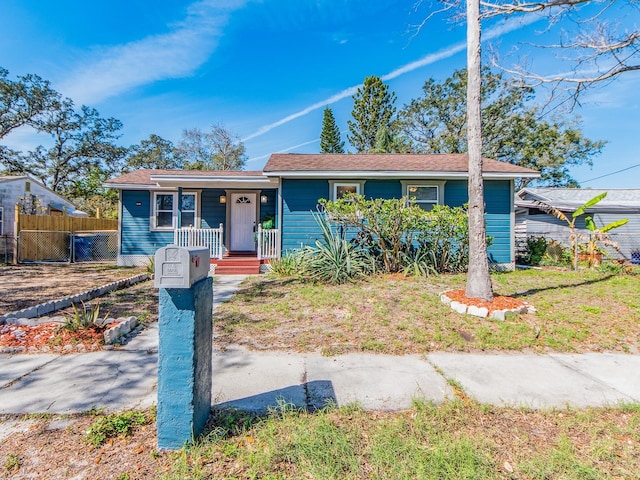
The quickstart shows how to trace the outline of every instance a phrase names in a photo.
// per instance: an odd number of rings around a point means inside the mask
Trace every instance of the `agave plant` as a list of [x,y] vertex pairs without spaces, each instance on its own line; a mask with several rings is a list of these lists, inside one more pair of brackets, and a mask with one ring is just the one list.
[[324,214],[312,213],[322,232],[322,239],[315,242],[315,247],[306,247],[304,251],[304,269],[306,274],[313,279],[323,282],[334,284],[340,284],[348,282],[358,277],[364,276],[372,272],[375,267],[375,262],[371,256],[338,233],[334,231]]

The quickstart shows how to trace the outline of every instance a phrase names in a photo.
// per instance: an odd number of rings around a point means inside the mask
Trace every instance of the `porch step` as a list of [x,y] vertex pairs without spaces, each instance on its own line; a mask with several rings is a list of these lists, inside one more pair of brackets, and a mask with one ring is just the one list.
[[211,264],[216,265],[215,272],[217,274],[256,274],[260,273],[260,266],[262,262],[255,257],[255,255],[251,257],[242,256],[235,254],[237,255],[226,256],[222,259],[211,259]]

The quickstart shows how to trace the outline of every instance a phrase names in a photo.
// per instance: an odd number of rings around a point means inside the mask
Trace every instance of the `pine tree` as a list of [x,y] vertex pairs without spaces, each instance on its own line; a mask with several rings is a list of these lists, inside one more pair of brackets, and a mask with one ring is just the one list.
[[354,104],[352,112],[353,121],[349,120],[348,124],[351,135],[348,135],[348,140],[358,153],[367,153],[375,150],[378,131],[382,129],[393,132],[392,119],[396,110],[394,106],[396,99],[395,93],[389,91],[389,87],[383,83],[380,77],[371,76],[366,78],[362,87],[358,89],[353,98]]
[[321,153],[330,153],[341,154],[345,153],[344,148],[344,141],[341,141],[341,136],[340,131],[335,121],[335,118],[332,111],[329,107],[326,107],[323,113],[323,117],[322,128],[320,136],[320,149]]

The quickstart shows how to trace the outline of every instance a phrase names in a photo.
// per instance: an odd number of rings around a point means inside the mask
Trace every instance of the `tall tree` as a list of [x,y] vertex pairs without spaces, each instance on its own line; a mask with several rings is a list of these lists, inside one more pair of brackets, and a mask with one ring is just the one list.
[[50,83],[36,75],[30,74],[18,77],[15,81],[8,78],[9,72],[0,66],[0,140],[13,130],[31,122],[44,112],[56,108],[60,100],[60,95],[50,87]]
[[82,106],[80,112],[75,111],[73,103],[69,98],[59,102],[56,109],[47,112],[32,122],[35,129],[51,136],[54,145],[47,148],[41,145],[31,151],[4,159],[4,164],[11,173],[29,173],[33,175],[54,191],[64,194],[72,190],[76,181],[88,175],[90,171],[96,167],[108,173],[120,171],[122,159],[127,149],[114,145],[123,123],[114,118],[102,118],[94,108]]
[[320,137],[320,149],[321,153],[341,154],[345,153],[344,146],[345,142],[341,140],[341,134],[334,117],[333,111],[328,107],[326,107],[323,112],[323,116],[322,127]]
[[[531,105],[534,93],[533,88],[520,88],[505,80],[501,73],[494,73],[485,68],[482,72],[481,96],[482,110],[483,156],[538,170],[542,173],[536,184],[550,186],[577,186],[577,182],[571,177],[567,167],[573,165],[592,164],[592,158],[601,151],[605,142],[589,140],[582,135],[577,118],[566,117],[546,120],[538,107]],[[467,137],[464,133],[466,128],[466,107],[467,69],[460,69],[441,84],[430,78],[423,86],[423,96],[413,100],[400,111],[399,120],[403,133],[412,141],[414,150],[425,153],[466,153],[468,149]],[[518,182],[517,187],[524,187],[530,179]]]
[[469,166],[468,191],[469,201],[468,205],[469,227],[469,263],[466,286],[466,296],[491,301],[493,297],[487,254],[483,182],[482,172],[483,164],[482,150],[481,91],[482,78],[481,71],[481,39],[480,0],[467,0],[467,68],[468,72],[467,93],[467,129]]
[[396,96],[394,92],[390,92],[388,86],[383,83],[380,77],[370,76],[365,79],[363,84],[352,97],[354,102],[352,113],[353,120],[348,120],[348,125],[351,135],[347,136],[350,143],[358,153],[367,153],[375,150],[378,131],[382,129],[393,131],[393,120],[396,110],[395,106]]
[[228,131],[221,125],[213,125],[210,132],[203,132],[197,128],[183,130],[183,138],[177,148],[177,152],[184,162],[184,168],[195,170],[241,170],[246,162],[245,147],[238,136]]
[[180,169],[183,165],[172,142],[154,134],[150,134],[148,139],[141,140],[139,144],[130,146],[127,155],[125,169],[129,170],[144,169]]
[[[637,22],[628,22],[624,20],[638,18],[640,3],[636,0],[495,0],[482,2],[482,18],[527,14],[539,15],[547,20],[548,28],[543,30],[547,40],[556,29],[557,39],[554,43],[543,45],[535,45],[535,41],[527,38],[527,45],[543,48],[545,52],[553,51],[563,64],[562,73],[554,75],[545,75],[531,71],[529,67],[519,65],[509,68],[501,67],[518,77],[527,85],[538,85],[544,83],[550,83],[556,86],[569,85],[575,106],[581,93],[590,86],[602,84],[623,74],[640,71],[640,28]],[[555,95],[563,90],[554,89]]]

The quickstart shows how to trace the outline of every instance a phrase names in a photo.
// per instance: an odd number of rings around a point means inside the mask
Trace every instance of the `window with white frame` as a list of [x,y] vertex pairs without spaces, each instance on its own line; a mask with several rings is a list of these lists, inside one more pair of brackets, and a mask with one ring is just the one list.
[[176,196],[174,193],[166,193],[154,192],[154,212],[153,216],[154,220],[153,225],[156,229],[174,229],[174,211]]
[[182,193],[181,212],[181,227],[196,227],[197,214],[196,210],[197,204],[197,197],[196,193]]
[[433,208],[434,205],[441,203],[442,191],[442,185],[436,184],[429,184],[407,183],[405,185],[405,195],[409,201],[418,205],[424,210],[429,211]]
[[360,195],[362,192],[362,188],[363,182],[340,182],[330,181],[331,191],[331,200],[335,201],[342,198],[348,194],[355,194]]
[[[154,192],[153,209],[152,228],[161,230],[166,229],[173,229],[177,225],[178,211],[178,196],[177,192]],[[180,227],[196,227],[198,222],[198,196],[197,192],[183,192],[181,198],[181,217]]]

